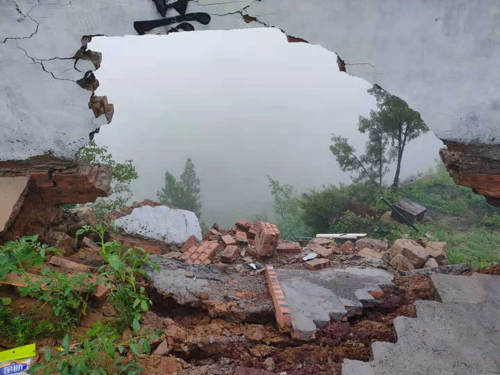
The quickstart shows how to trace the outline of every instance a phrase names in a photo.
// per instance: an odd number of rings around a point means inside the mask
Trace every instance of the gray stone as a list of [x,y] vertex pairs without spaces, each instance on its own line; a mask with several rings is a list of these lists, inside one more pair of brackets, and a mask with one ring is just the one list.
[[453,275],[460,275],[464,273],[472,270],[471,266],[464,263],[460,264],[450,265],[439,266],[431,269],[429,268],[425,268],[412,271],[408,272],[402,272],[402,274],[406,276],[409,275],[419,275],[426,274],[428,275],[437,273]]
[[418,244],[414,241],[407,239],[399,239],[394,242],[393,246],[390,251],[392,257],[394,257],[399,254],[400,254],[407,258],[412,264],[415,268],[419,268],[423,266],[430,256],[429,252],[424,248]]
[[276,269],[276,273],[291,312],[292,328],[299,333],[300,338],[306,340],[311,338],[315,329],[324,327],[330,320],[340,321],[346,316],[350,316],[364,307],[371,306],[379,302],[372,297],[369,291],[382,291],[381,286],[392,285],[393,275],[386,271],[373,268],[358,268],[350,267],[343,269],[334,269],[328,268],[312,272],[305,270],[292,270]]

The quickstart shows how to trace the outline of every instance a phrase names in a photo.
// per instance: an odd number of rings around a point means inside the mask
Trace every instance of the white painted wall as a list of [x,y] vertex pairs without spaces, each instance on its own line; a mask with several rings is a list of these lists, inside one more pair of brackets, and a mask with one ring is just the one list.
[[[421,116],[439,138],[459,142],[481,144],[500,144],[500,94],[497,89],[500,75],[500,3],[496,0],[471,1],[467,0],[277,0],[218,0],[213,6],[206,0],[189,3],[188,12],[208,12],[213,19],[206,27],[192,22],[197,30],[260,27],[264,24],[279,27],[289,34],[323,46],[339,55],[347,64],[347,72],[379,85],[408,102]],[[0,160],[17,160],[50,152],[57,156],[71,158],[88,139],[88,134],[104,122],[103,117],[95,120],[87,105],[90,94],[72,82],[84,75],[73,68],[74,60],[60,60],[72,57],[79,48],[81,36],[101,34],[111,36],[134,35],[133,21],[160,19],[151,0],[18,0],[0,1]],[[245,23],[243,14],[257,17],[260,22]],[[164,32],[169,28],[161,27],[151,33]],[[167,16],[175,15],[173,9]]]

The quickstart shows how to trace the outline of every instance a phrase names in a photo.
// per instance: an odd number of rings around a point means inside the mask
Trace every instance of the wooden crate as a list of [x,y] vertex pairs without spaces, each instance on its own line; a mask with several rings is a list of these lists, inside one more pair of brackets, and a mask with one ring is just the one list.
[[[414,221],[421,222],[423,219],[427,208],[424,207],[408,199],[404,198],[392,205],[401,213],[411,222],[416,222]],[[400,222],[406,223],[398,214],[392,211],[391,217]]]

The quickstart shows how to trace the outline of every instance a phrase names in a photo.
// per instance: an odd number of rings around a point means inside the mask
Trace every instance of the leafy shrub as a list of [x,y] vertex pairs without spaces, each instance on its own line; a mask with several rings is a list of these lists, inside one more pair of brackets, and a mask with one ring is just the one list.
[[382,222],[371,217],[360,217],[349,211],[347,211],[343,216],[333,222],[330,228],[331,233],[366,233],[368,237],[391,241],[402,237],[402,233],[409,230],[402,224]]

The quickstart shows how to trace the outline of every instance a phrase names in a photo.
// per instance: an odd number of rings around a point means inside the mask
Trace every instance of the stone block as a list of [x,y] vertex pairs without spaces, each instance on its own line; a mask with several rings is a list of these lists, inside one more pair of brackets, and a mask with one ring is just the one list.
[[363,257],[370,258],[382,259],[384,254],[385,253],[382,253],[367,247],[368,248],[364,248],[358,252],[358,255]]
[[235,260],[238,255],[238,246],[232,245],[230,245],[225,248],[221,255],[221,261],[225,263],[231,263]]
[[153,353],[153,355],[163,356],[169,353],[171,348],[170,347],[167,340],[163,340],[162,342]]
[[445,265],[448,263],[446,254],[447,254],[446,242],[428,242],[426,249],[429,253],[432,258],[436,259],[438,265]]
[[414,241],[406,239],[399,239],[395,241],[393,246],[390,251],[392,258],[399,254],[407,258],[412,264],[415,268],[419,268],[423,266],[430,256],[429,252],[424,248],[418,244]]
[[416,241],[418,244],[425,248],[427,247],[428,239],[425,237],[419,237]]
[[318,256],[322,258],[333,259],[333,251],[322,246],[314,243],[310,243],[308,246],[308,250],[309,249],[315,253],[319,255]]
[[352,241],[348,240],[348,241],[341,245],[340,249],[339,249],[341,253],[347,254],[351,254],[354,253],[356,247],[354,243]]
[[413,265],[407,258],[400,254],[396,254],[392,259],[390,263],[393,268],[399,271],[406,272],[412,271],[416,268]]
[[304,263],[307,268],[311,270],[317,270],[325,268],[330,266],[330,261],[327,259],[314,259],[310,261]]
[[375,250],[382,252],[387,250],[388,248],[388,243],[384,241],[379,240],[370,238],[362,238],[356,241],[356,247],[359,249],[369,248]]
[[435,258],[430,257],[424,265],[424,268],[431,268],[438,267],[439,265]]

